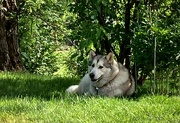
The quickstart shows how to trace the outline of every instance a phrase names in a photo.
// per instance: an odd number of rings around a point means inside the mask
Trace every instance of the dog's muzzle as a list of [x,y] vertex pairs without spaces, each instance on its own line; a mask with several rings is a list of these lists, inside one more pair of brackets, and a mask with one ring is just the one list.
[[90,73],[89,75],[91,79],[91,81],[97,81],[97,79],[94,79],[95,75],[94,73]]
[[95,74],[94,76],[94,73],[90,73],[89,75],[91,79],[94,78]]
[[95,77],[95,74],[94,73],[90,73],[89,75],[91,79],[91,81],[96,82],[100,80],[101,80],[102,76],[101,76],[97,79],[93,78]]

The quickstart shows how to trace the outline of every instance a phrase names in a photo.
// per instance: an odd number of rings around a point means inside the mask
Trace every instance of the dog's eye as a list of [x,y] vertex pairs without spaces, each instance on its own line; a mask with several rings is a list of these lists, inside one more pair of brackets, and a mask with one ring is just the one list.
[[96,65],[92,64],[92,68],[93,67]]
[[103,67],[104,66],[99,66],[99,69],[102,69]]

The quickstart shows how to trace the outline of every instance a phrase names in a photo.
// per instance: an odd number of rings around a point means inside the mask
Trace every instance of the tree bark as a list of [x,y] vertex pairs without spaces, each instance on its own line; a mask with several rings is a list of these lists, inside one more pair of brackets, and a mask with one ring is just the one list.
[[6,71],[13,70],[24,70],[24,66],[21,59],[20,54],[18,38],[18,19],[17,14],[18,8],[16,4],[16,0],[5,0],[1,3],[3,7],[2,8],[0,11],[0,70]]
[[6,36],[5,20],[5,16],[3,12],[2,11],[1,9],[0,12],[0,70],[9,70],[13,67],[12,66],[10,62],[10,59],[8,53],[8,48]]
[[125,6],[125,32],[124,30],[125,34],[124,39],[122,43],[121,45],[120,43],[120,52],[119,57],[120,55],[119,62],[123,64],[124,64],[125,61],[125,66],[128,67],[126,68],[130,70],[130,59],[129,55],[130,57],[130,52],[131,48],[129,47],[130,43],[130,37],[129,37],[131,32],[130,31],[130,22],[131,18],[130,17],[131,13],[130,12],[134,4],[134,0],[133,2],[130,2],[130,0],[128,0],[127,4]]

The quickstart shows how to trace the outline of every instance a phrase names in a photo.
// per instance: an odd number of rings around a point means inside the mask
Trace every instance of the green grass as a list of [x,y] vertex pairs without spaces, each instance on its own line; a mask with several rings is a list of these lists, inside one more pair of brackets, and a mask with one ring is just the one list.
[[124,123],[134,123],[132,122],[141,123],[155,122],[168,123],[180,123],[180,96],[171,96],[153,95],[143,94],[136,96],[132,98],[122,98],[94,97],[85,97],[81,95],[69,95],[64,92],[67,87],[72,84],[78,83],[79,80],[75,78],[65,78],[49,76],[41,76],[24,73],[6,73],[2,72],[0,75],[0,123]]

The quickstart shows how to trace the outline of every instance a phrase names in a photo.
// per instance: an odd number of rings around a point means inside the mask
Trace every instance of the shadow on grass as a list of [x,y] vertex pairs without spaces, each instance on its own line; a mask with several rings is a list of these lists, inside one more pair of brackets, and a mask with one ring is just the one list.
[[0,73],[0,97],[5,97],[9,98],[18,97],[27,97],[25,96],[32,97],[37,97],[44,98],[48,99],[53,98],[64,96],[65,89],[70,85],[73,84],[77,83],[80,81],[76,78],[69,78],[57,77],[49,76],[35,75],[24,73]]
[[[77,84],[79,83],[79,79],[75,77],[74,78],[51,76],[36,75],[25,73],[14,73],[0,72],[0,98],[7,97],[5,98],[24,97],[35,97],[47,99],[56,98],[64,98],[65,94],[65,89],[71,85],[73,84]],[[152,94],[148,89],[144,87],[144,88],[141,87],[136,93],[129,97],[125,97],[125,98],[132,99],[138,99],[138,98],[146,95],[150,95]]]

